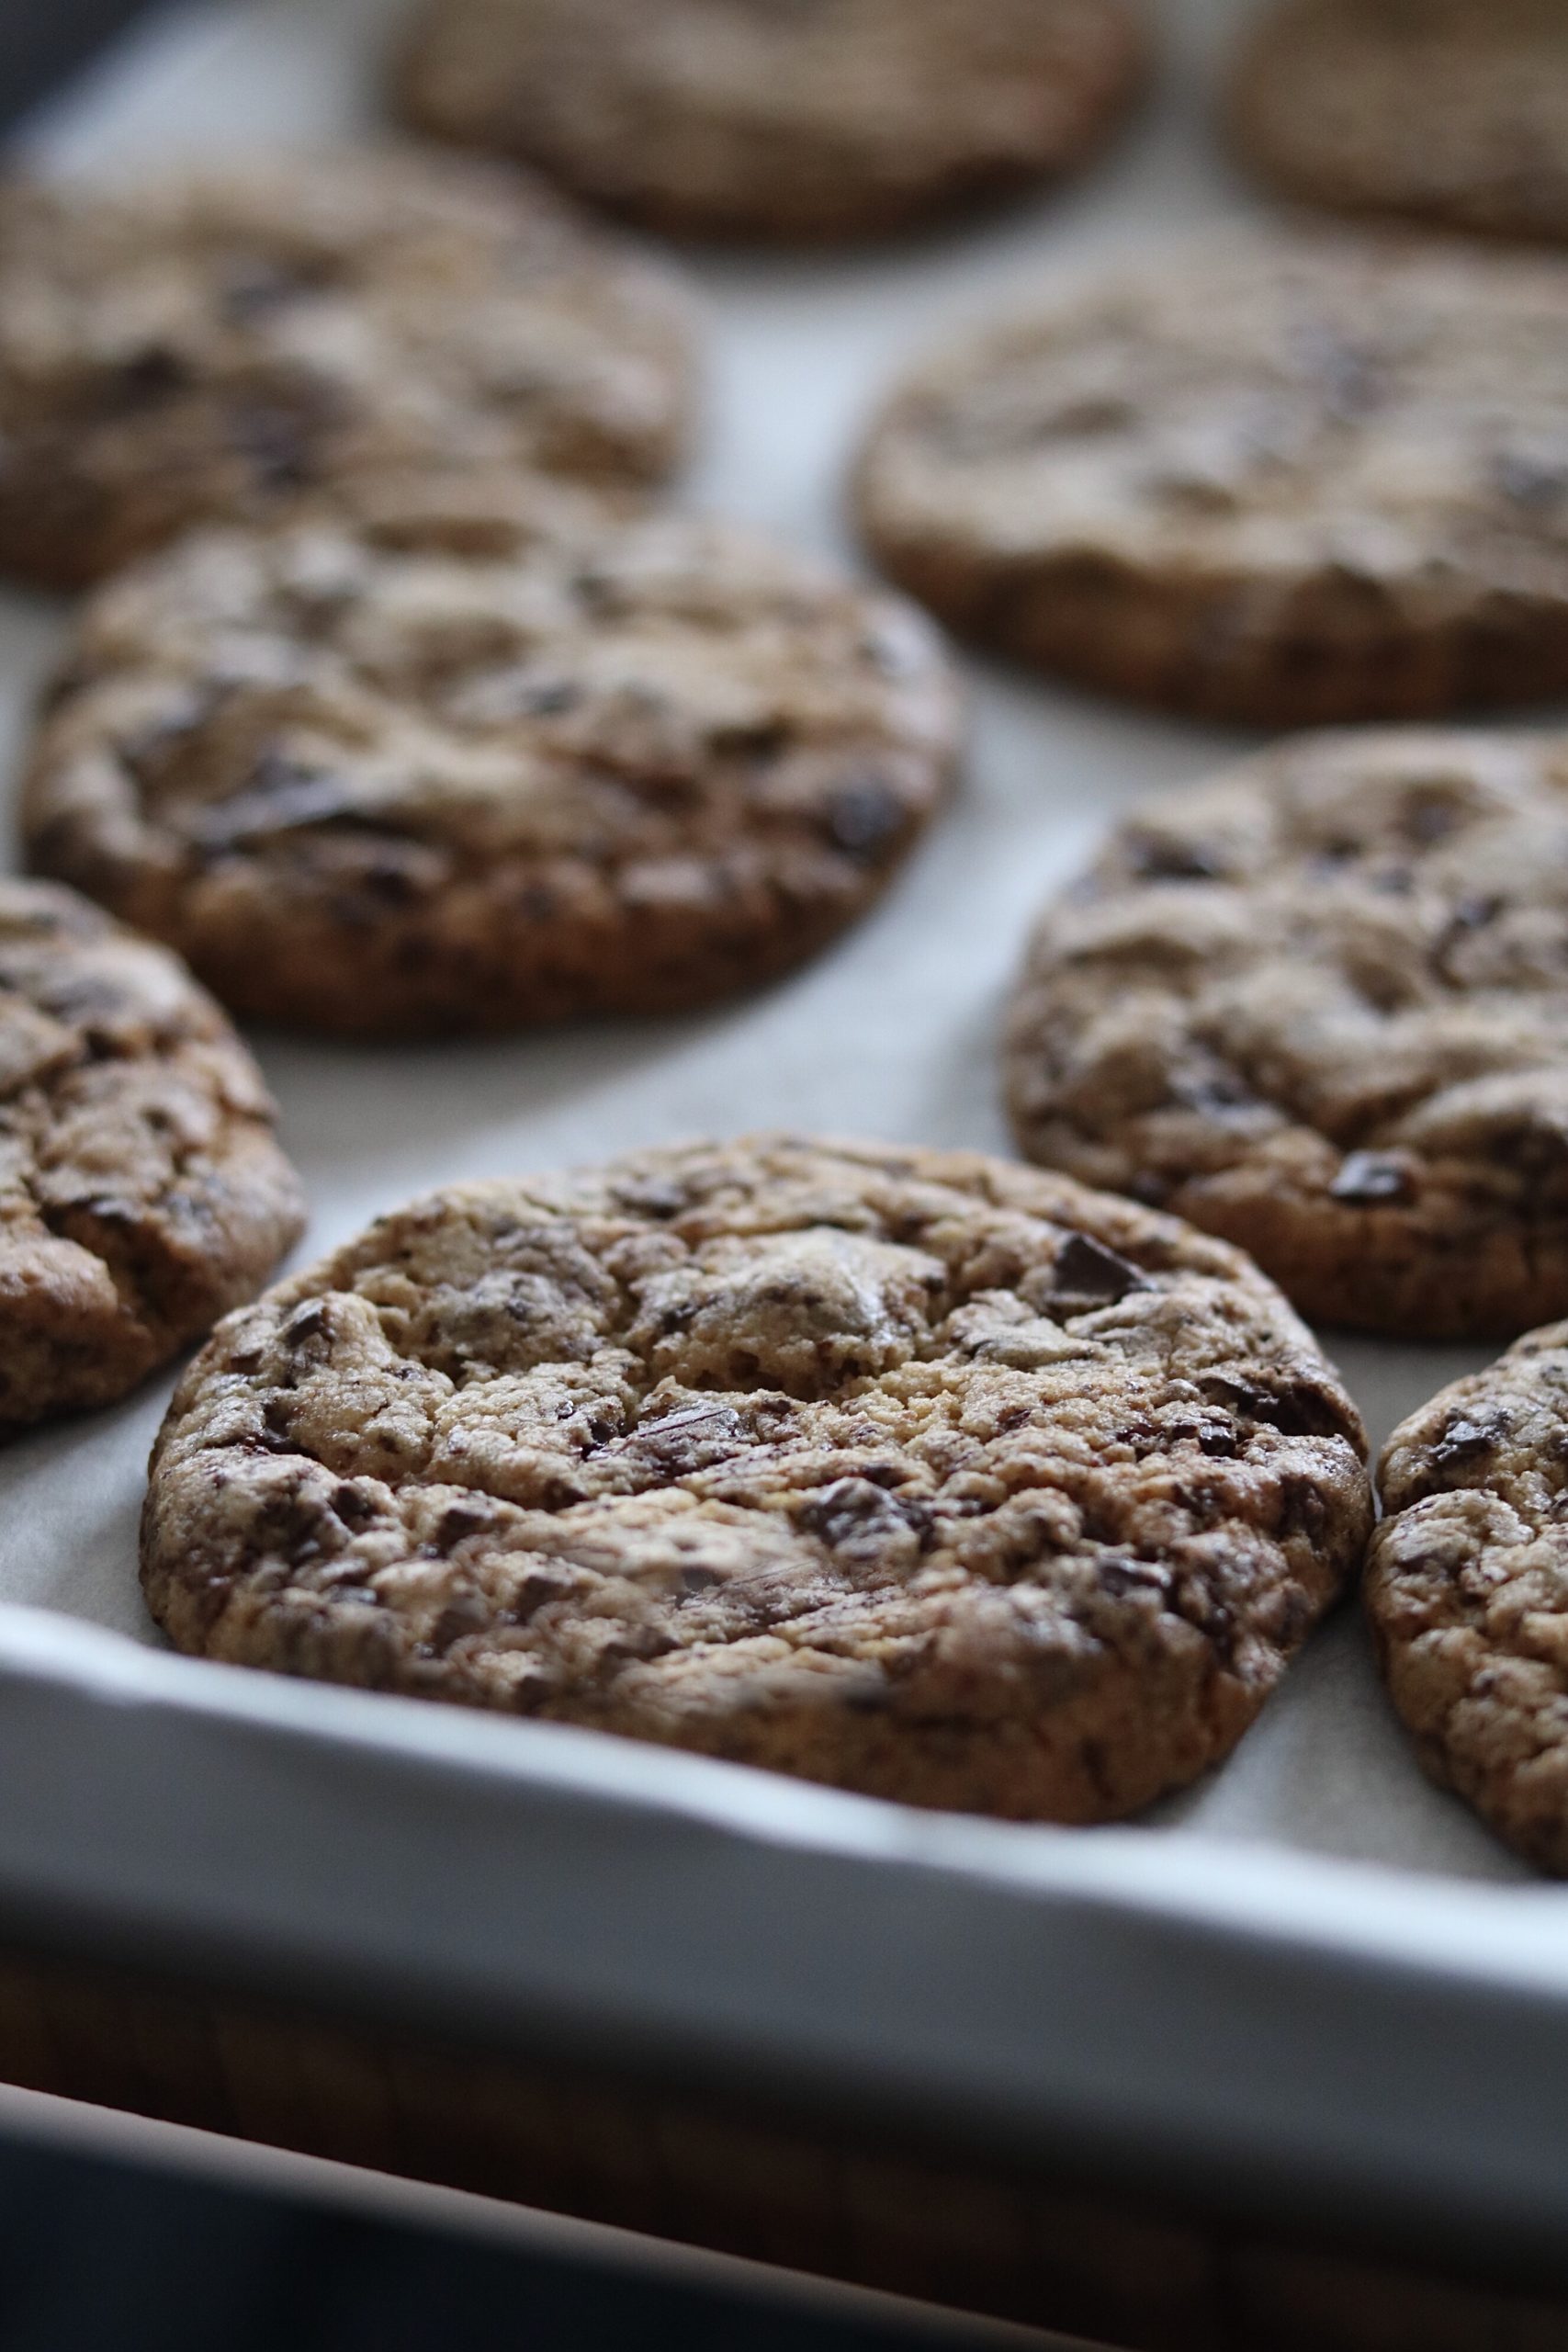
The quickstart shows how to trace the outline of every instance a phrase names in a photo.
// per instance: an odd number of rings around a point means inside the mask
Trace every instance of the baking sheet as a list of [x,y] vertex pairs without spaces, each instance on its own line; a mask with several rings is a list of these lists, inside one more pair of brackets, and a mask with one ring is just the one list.
[[[255,1040],[313,1205],[306,1254],[326,1249],[412,1192],[437,1182],[535,1169],[658,1141],[777,1124],[1006,1151],[995,1051],[1000,1002],[1035,904],[1086,858],[1103,827],[1144,793],[1193,778],[1247,746],[1247,737],[1127,711],[970,660],[974,748],[960,798],[883,908],[807,971],[765,994],[694,1019],[576,1028],[531,1040],[370,1052],[266,1036]],[[910,353],[1012,292],[1252,207],[1205,130],[1206,61],[1238,13],[1233,0],[1195,0],[1168,25],[1166,75],[1156,101],[1097,173],[991,221],[848,258],[686,257],[708,300],[711,345],[707,424],[683,497],[844,554],[843,466],[877,393]],[[47,168],[122,166],[184,148],[328,133],[376,119],[374,61],[400,0],[250,0],[250,5],[159,11],[21,142]],[[1504,1881],[1526,1875],[1461,1809],[1423,1781],[1378,1690],[1360,1623],[1348,1611],[1324,1630],[1230,1764],[1159,1814],[1169,1827],[1215,1839],[1258,1839],[1402,1867]],[[155,1644],[135,1585],[135,1531],[146,1453],[171,1383],[162,1380],[117,1410],[23,1441],[0,1458],[0,1600],[56,1610]],[[1330,1339],[1377,1436],[1484,1351],[1387,1346]],[[33,685],[59,643],[63,615],[40,600],[0,597],[0,755],[14,766]]]

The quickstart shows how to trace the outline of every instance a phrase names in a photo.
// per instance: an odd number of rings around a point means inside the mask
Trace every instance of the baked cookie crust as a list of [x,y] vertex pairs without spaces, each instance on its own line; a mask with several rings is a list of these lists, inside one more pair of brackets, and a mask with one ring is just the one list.
[[121,576],[88,604],[29,765],[22,819],[31,860],[179,948],[224,1001],[243,1014],[347,1035],[397,1038],[701,1005],[773,978],[820,948],[877,898],[943,797],[956,757],[961,720],[950,670],[925,617],[829,568],[721,525],[672,514],[623,521],[555,484],[406,484],[355,524],[198,537]]
[[1489,235],[1558,242],[1568,240],[1568,17],[1557,0],[1280,0],[1258,18],[1235,62],[1225,109],[1233,142],[1246,162],[1286,196],[1335,210],[1386,215]]
[[1040,919],[1010,1011],[1005,1053],[1008,1102],[1020,1143],[1031,1158],[1155,1202],[1247,1249],[1310,1318],[1412,1338],[1506,1336],[1568,1307],[1568,738],[1406,729],[1324,734],[1286,743],[1201,786],[1148,802],[1120,826],[1094,868]]
[[1428,1775],[1466,1800],[1503,1839],[1543,1871],[1568,1875],[1568,1521],[1564,1516],[1565,1434],[1568,1430],[1568,1323],[1532,1331],[1486,1370],[1450,1385],[1396,1430],[1384,1451],[1380,1473],[1384,1511],[1369,1556],[1366,1605],[1385,1679]]
[[455,1188],[417,1202],[225,1323],[180,1385],[155,1452],[142,1533],[143,1581],[152,1610],[179,1647],[220,1659],[601,1728],[918,1804],[1074,1823],[1118,1816],[1190,1780],[1234,1746],[1316,1619],[1359,1565],[1371,1518],[1361,1424],[1337,1377],[1280,1295],[1238,1252],[1130,1203],[983,1156],[776,1136],[642,1154],[571,1174]]
[[12,180],[0,192],[0,569],[53,588],[78,588],[198,522],[262,523],[333,505],[367,477],[422,466],[539,467],[595,480],[651,481],[668,474],[682,456],[694,402],[694,315],[683,293],[657,265],[626,254],[538,183],[507,167],[393,145],[259,154],[124,185]]
[[112,1402],[259,1288],[304,1227],[301,1187],[274,1138],[275,1112],[252,1058],[216,1006],[168,952],[131,934],[68,890],[0,877],[0,1434],[58,1414]]
[[474,0],[425,5],[397,65],[395,100],[408,121],[429,133],[521,156],[599,203],[673,234],[821,243],[877,233],[1074,168],[1103,141],[1142,84],[1150,44],[1138,0]]
[[1560,695],[1568,684],[1568,266],[1406,242],[1258,238],[1198,242],[972,332],[896,389],[860,458],[852,491],[864,537],[886,571],[963,634],[1093,688],[1180,711],[1275,727],[1423,715]]

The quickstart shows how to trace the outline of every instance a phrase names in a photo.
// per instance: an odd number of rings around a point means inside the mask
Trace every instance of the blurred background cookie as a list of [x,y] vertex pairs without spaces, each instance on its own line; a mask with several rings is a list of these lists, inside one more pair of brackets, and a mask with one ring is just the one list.
[[1337,210],[1393,215],[1473,232],[1535,239],[1568,240],[1568,11],[1560,0],[1276,0],[1256,21],[1236,60],[1226,107],[1238,153],[1263,177],[1292,198]]
[[1138,89],[1147,59],[1142,0],[427,0],[397,69],[397,101],[419,129],[524,157],[596,201],[675,233],[785,240],[833,240],[879,232],[1074,167],[1102,141]]
[[894,391],[858,464],[855,496],[866,539],[890,574],[966,635],[1088,684],[1180,710],[1265,724],[1437,713],[1460,706],[1548,696],[1568,689],[1568,267],[1551,262],[1344,238],[1192,243],[961,334]]
[[1371,1509],[1360,1421],[1339,1381],[1276,1290],[1237,1252],[1134,1204],[980,1155],[767,1136],[633,1156],[574,1173],[456,1187],[412,1203],[224,1326],[179,1387],[155,1449],[141,1545],[148,1603],[178,1647],[229,1661],[600,1728],[901,1800],[1027,1819],[1107,1820],[1145,1804],[1228,1753],[1363,1553]]
[[653,265],[628,256],[536,182],[505,167],[388,147],[261,155],[123,185],[11,182],[0,194],[0,568],[53,587],[87,582],[196,520],[259,521],[323,504],[366,471],[420,463],[540,466],[593,479],[650,480],[670,472],[682,453],[694,401],[693,322],[684,297]]
[[957,689],[925,617],[822,565],[725,526],[670,514],[626,524],[585,494],[513,480],[384,490],[356,525],[198,535],[109,582],[85,608],[25,784],[23,823],[31,859],[179,947],[229,1005],[248,1014],[357,1035],[395,1037],[699,1005],[756,984],[799,962],[864,910],[882,890],[942,797],[957,756]]
[[68,1410],[111,1402],[258,1289],[304,1227],[301,1188],[274,1138],[275,1112],[253,1060],[219,1010],[169,952],[135,936],[71,892],[52,886],[0,878],[0,1432]]
[[1030,1157],[1168,1207],[1248,1249],[1310,1317],[1408,1337],[1508,1335],[1568,1308],[1568,738],[1401,731],[1307,737],[1245,763],[1213,783],[1150,803],[1122,825],[1089,876],[1045,910],[1010,1008],[1006,1051],[1008,1096],[1018,1138]]

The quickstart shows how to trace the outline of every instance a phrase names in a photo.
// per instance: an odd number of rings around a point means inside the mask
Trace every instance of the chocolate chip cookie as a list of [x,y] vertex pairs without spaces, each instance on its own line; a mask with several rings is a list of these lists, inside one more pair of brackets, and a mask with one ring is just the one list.
[[1401,716],[1563,693],[1568,675],[1568,266],[1411,244],[1258,240],[1197,244],[970,334],[897,390],[863,455],[855,491],[865,536],[890,573],[965,634],[1088,684],[1179,710],[1269,725]]
[[625,255],[540,186],[508,168],[389,147],[255,157],[126,186],[10,182],[0,193],[0,568],[56,588],[81,585],[197,520],[257,521],[330,504],[346,481],[417,464],[537,466],[593,478],[653,479],[669,472],[682,452],[693,396],[692,325],[685,300],[654,266]]
[[1168,1207],[1248,1250],[1309,1317],[1410,1337],[1509,1336],[1568,1307],[1568,738],[1404,729],[1306,737],[1246,763],[1213,783],[1149,803],[1121,826],[1089,876],[1046,910],[1032,941],[1008,1020],[1005,1070],[1015,1131],[1030,1157]]
[[1147,40],[1138,0],[427,0],[398,71],[398,103],[420,129],[524,157],[599,202],[676,233],[786,240],[830,240],[874,232],[1072,167],[1100,142],[1142,81]]
[[259,1287],[303,1227],[301,1190],[274,1138],[274,1110],[250,1057],[218,1009],[171,955],[128,932],[68,890],[0,877],[0,1431],[117,1398]]
[[1568,1875],[1568,1323],[1532,1331],[1487,1370],[1452,1384],[1394,1431],[1380,1468],[1385,1512],[1370,1554],[1366,1600],[1383,1673],[1429,1774],[1469,1802],[1505,1840],[1542,1869]]
[[1309,1629],[1359,1562],[1371,1518],[1361,1424],[1338,1379],[1278,1293],[1238,1252],[1134,1204],[982,1156],[774,1136],[635,1155],[593,1170],[457,1188],[416,1202],[223,1325],[179,1387],[156,1448],[142,1529],[143,1583],[153,1612],[180,1647],[217,1658],[609,1730],[919,1804],[1066,1822],[1115,1817],[1191,1779],[1235,1745]]
[[1476,232],[1555,241],[1568,239],[1568,16],[1559,0],[1281,0],[1258,19],[1238,57],[1227,107],[1235,144],[1258,172],[1292,198],[1335,209],[1394,215]]
[[925,618],[813,562],[720,525],[670,515],[625,523],[549,483],[469,484],[462,505],[419,484],[355,524],[199,536],[122,575],[88,604],[25,786],[23,820],[31,859],[179,948],[220,997],[242,1013],[347,1035],[399,1037],[525,1024],[592,1012],[673,1011],[722,998],[795,966],[866,909],[893,875],[945,790],[959,734],[955,688]]

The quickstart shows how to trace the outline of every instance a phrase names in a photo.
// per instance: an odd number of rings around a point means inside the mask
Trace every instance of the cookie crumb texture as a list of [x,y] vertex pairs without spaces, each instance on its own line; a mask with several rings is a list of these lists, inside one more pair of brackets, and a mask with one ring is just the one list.
[[1176,245],[1158,269],[1123,274],[985,329],[905,381],[876,424],[857,469],[856,497],[865,536],[886,571],[964,634],[1104,691],[1195,714],[1273,725],[1435,714],[1461,707],[1551,696],[1568,688],[1568,268],[1553,261],[1330,238]]
[[107,1404],[257,1289],[304,1227],[300,1188],[273,1137],[274,1111],[253,1061],[218,1009],[167,952],[132,935],[64,889],[0,879],[0,1433],[74,1408]]
[[1072,168],[1100,142],[1143,82],[1148,33],[1138,0],[427,0],[396,75],[398,103],[413,125],[438,135],[516,153],[597,201],[676,234],[823,242],[874,233]]
[[1380,1464],[1384,1511],[1369,1556],[1366,1603],[1383,1673],[1428,1774],[1469,1802],[1506,1842],[1540,1869],[1568,1876],[1568,1518],[1564,1514],[1568,1419],[1568,1324],[1560,1323],[1529,1334],[1492,1366],[1445,1389],[1393,1433]]
[[261,157],[125,186],[13,182],[0,192],[0,567],[51,587],[79,587],[198,520],[260,521],[326,507],[365,476],[423,464],[540,467],[596,480],[657,479],[682,457],[694,401],[693,331],[686,300],[655,266],[624,254],[541,186],[508,167],[389,147]]
[[1229,1750],[1362,1554],[1371,1516],[1361,1425],[1337,1378],[1277,1292],[1239,1254],[1134,1204],[984,1157],[773,1137],[638,1156],[568,1176],[458,1188],[421,1201],[224,1324],[179,1388],[155,1453],[141,1547],[148,1601],[179,1647],[228,1660],[597,1727],[924,1804],[1078,1823],[1120,1815],[1189,1781]]
[[959,738],[955,687],[925,618],[805,560],[726,527],[676,516],[608,525],[597,504],[548,486],[468,483],[466,508],[395,498],[374,524],[197,537],[110,584],[87,607],[24,793],[30,858],[179,948],[225,1002],[246,1014],[347,1035],[396,1037],[535,1023],[590,1012],[669,1011],[713,1001],[790,968],[843,928],[881,892],[945,791]]
[[1243,158],[1287,196],[1334,209],[1395,216],[1480,233],[1550,241],[1568,240],[1568,16],[1560,0],[1285,0],[1259,16],[1237,59],[1227,105],[1232,136]]
[[1005,1070],[1013,1126],[1030,1158],[1158,1204],[1247,1249],[1310,1318],[1412,1338],[1507,1337],[1568,1307],[1568,738],[1404,730],[1306,737],[1245,763],[1211,784],[1148,803],[1120,828],[1094,869],[1043,915],[1009,1014]]

